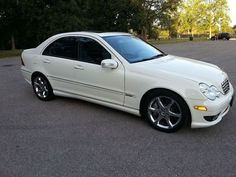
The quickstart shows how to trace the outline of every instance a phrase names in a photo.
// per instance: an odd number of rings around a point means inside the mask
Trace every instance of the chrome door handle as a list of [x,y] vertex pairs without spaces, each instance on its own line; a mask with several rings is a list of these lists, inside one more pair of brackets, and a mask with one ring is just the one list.
[[84,67],[80,65],[75,65],[74,68],[77,69],[84,70]]
[[48,64],[52,62],[51,61],[47,59],[46,59],[44,60],[43,61],[43,62]]

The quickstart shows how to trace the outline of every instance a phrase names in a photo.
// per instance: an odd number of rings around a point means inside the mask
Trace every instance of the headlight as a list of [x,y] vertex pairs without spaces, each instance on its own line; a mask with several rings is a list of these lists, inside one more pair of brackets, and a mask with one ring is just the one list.
[[208,99],[213,101],[214,100],[218,97],[219,97],[221,93],[220,92],[217,88],[213,85],[210,86],[204,83],[200,83],[199,86],[200,86],[200,90]]

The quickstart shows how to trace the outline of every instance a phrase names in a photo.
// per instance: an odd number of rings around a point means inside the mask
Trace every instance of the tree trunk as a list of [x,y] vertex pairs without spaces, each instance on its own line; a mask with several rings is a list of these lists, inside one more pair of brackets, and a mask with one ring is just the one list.
[[143,40],[146,41],[147,39],[146,29],[145,26],[143,26],[141,34]]
[[212,34],[212,29],[210,24],[209,33],[209,37],[211,40]]
[[144,25],[141,30],[141,32],[140,36],[142,40],[146,41],[147,39],[147,31]]
[[193,33],[193,29],[191,27],[191,36],[192,38],[194,34]]
[[15,39],[13,34],[11,37],[11,50],[15,50],[16,49],[15,44]]

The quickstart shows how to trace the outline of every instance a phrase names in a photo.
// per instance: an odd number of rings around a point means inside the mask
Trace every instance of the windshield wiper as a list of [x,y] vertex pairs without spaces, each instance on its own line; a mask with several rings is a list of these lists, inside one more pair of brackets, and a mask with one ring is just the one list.
[[137,61],[138,62],[146,61],[154,59],[168,55],[163,53],[161,54],[155,55],[151,57],[147,58]]

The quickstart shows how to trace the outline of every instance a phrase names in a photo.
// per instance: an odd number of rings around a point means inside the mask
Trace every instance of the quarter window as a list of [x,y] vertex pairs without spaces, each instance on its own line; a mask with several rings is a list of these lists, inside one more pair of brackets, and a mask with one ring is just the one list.
[[77,43],[77,38],[75,37],[64,37],[57,40],[52,43],[44,50],[43,55],[58,57],[62,58],[75,59],[76,61],[77,57],[78,46]]
[[79,42],[79,61],[96,64],[100,65],[102,60],[107,59],[111,59],[111,54],[102,46],[96,41],[92,39],[84,37],[80,37]]

